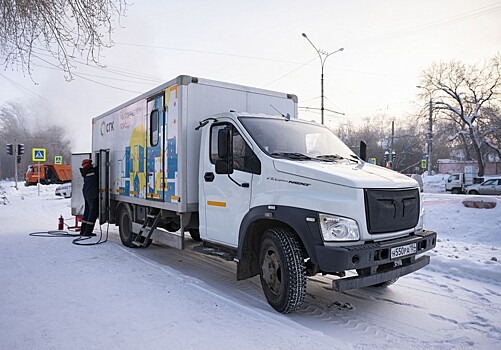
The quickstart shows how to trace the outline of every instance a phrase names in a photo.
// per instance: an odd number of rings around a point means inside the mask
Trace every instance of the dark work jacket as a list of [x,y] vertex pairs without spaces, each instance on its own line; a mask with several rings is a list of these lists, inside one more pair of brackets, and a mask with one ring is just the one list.
[[98,167],[89,167],[87,168],[80,168],[80,171],[83,177],[84,184],[83,187],[83,195],[86,200],[90,200],[93,199],[98,198]]

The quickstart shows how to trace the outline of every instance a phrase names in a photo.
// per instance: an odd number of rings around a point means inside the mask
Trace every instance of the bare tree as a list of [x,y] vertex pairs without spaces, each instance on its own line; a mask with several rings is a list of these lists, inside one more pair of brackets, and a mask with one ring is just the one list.
[[479,121],[479,128],[484,140],[482,147],[482,152],[488,160],[493,161],[501,161],[501,106],[496,107],[491,107],[484,109],[482,118]]
[[72,78],[71,71],[74,67],[71,60],[77,52],[81,57],[86,57],[87,61],[99,64],[101,49],[112,45],[111,37],[114,18],[124,16],[128,0],[0,0],[0,58],[4,60],[4,66],[20,65],[23,71],[27,71],[31,75],[32,70],[31,65],[34,57],[46,56],[47,52],[56,60],[58,66],[63,69],[68,80]]
[[470,144],[478,164],[480,178],[484,175],[485,161],[483,151],[488,140],[487,136],[491,132],[484,110],[498,103],[501,91],[501,56],[497,55],[481,67],[466,65],[458,61],[434,64],[422,72],[421,85],[425,87],[432,93],[434,110],[439,116],[447,118],[455,124],[455,133],[449,136],[450,142],[459,139],[464,145],[466,158],[471,157],[468,149]]

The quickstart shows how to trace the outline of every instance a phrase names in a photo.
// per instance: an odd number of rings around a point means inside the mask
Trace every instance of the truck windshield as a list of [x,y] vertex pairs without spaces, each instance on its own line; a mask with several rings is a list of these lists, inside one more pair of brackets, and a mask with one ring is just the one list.
[[296,160],[314,160],[330,162],[347,161],[357,162],[358,158],[352,150],[346,145],[330,130],[324,126],[307,122],[296,120],[289,120],[273,118],[240,117],[239,119],[251,136],[262,150],[272,157],[293,159]]

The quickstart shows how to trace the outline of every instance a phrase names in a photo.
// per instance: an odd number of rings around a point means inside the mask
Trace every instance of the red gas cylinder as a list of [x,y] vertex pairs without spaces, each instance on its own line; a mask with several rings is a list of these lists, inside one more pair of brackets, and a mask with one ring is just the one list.
[[59,221],[58,224],[58,230],[63,230],[64,228],[64,219],[62,215],[60,215],[60,217],[58,221]]

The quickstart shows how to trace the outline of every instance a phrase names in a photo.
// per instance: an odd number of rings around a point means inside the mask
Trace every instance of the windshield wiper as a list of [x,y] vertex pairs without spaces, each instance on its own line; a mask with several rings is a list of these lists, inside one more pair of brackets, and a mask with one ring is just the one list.
[[271,153],[271,156],[275,156],[289,159],[298,160],[310,160],[314,159],[301,153],[283,152],[278,152],[276,153]]
[[331,155],[320,155],[315,158],[320,160],[327,161],[331,161],[342,160],[342,159],[355,162],[358,163],[358,157],[354,156],[355,155],[351,155],[349,156],[354,158],[349,158],[342,156],[338,154],[333,154]]

